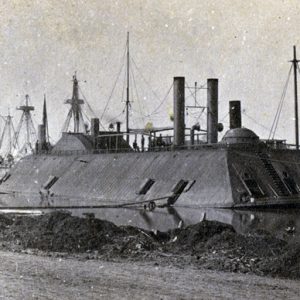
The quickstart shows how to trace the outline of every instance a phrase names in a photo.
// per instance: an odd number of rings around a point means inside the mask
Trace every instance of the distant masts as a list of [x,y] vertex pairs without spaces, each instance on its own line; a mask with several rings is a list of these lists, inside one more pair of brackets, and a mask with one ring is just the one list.
[[72,98],[65,101],[66,104],[70,104],[72,106],[71,107],[67,116],[67,119],[64,126],[63,131],[68,131],[70,121],[73,117],[74,124],[74,128],[73,132],[75,133],[79,133],[82,126],[84,133],[86,133],[86,129],[85,128],[82,114],[82,110],[81,106],[84,104],[84,100],[80,99],[79,98],[79,90],[78,81],[76,75],[76,71],[73,77],[73,91]]
[[12,155],[12,152],[15,147],[16,145],[17,147],[17,142],[14,146],[15,132],[15,131],[12,120],[12,115],[11,117],[10,113],[9,111],[7,116],[1,116],[4,120],[5,122],[4,129],[3,129],[0,141],[0,149],[2,149],[4,145],[4,141],[7,136],[8,144],[8,148],[5,154],[4,153],[5,156]]
[[30,106],[29,103],[29,95],[25,95],[25,105],[20,106],[16,109],[22,111],[22,115],[19,123],[17,127],[15,140],[14,145],[15,147],[18,142],[19,144],[20,133],[23,127],[25,127],[25,134],[26,132],[25,138],[25,142],[21,150],[21,152],[24,148],[26,153],[27,152],[27,148],[28,146],[30,150],[33,150],[32,145],[36,141],[37,137],[36,131],[34,126],[33,123],[31,115],[31,111],[34,111],[34,106]]

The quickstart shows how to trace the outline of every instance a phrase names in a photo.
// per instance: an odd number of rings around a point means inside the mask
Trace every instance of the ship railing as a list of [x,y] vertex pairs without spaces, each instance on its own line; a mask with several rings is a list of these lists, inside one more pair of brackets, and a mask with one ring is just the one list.
[[[53,149],[52,151],[42,150],[34,154],[39,155],[50,155],[57,156],[80,155],[94,154],[117,153],[137,153],[135,152],[144,153],[153,152],[185,150],[214,149],[224,149],[228,148],[244,150],[251,151],[251,150],[255,151],[259,146],[268,147],[274,149],[288,149],[292,150],[296,149],[296,146],[292,144],[287,144],[283,141],[281,142],[269,140],[261,140],[261,143],[252,145],[247,143],[232,144],[220,143],[208,144],[202,140],[201,134],[199,134],[198,137],[195,134],[195,139],[192,141],[188,139],[189,135],[186,135],[185,143],[184,145],[176,146],[173,145],[173,136],[163,136],[161,140],[155,139],[151,140],[151,144],[148,140],[146,144],[147,147],[141,147],[139,142],[139,147],[131,147],[127,144],[123,147],[114,148],[110,147],[87,150],[57,150]],[[114,137],[116,135],[111,135]]]
[[294,150],[298,150],[297,149],[295,144],[286,144],[286,149]]
[[286,140],[274,139],[262,139],[259,141],[263,143],[267,146],[272,149],[282,150],[283,149],[293,150],[297,150],[295,144],[288,144],[287,145]]
[[83,150],[65,150],[45,151],[40,151],[34,154],[37,155],[43,155],[56,156],[87,155],[103,154],[114,153],[142,153],[157,152],[161,152],[187,150],[211,149],[229,148],[227,144],[206,144],[202,144],[188,145],[183,145],[174,147],[173,145],[163,146],[150,147],[150,148],[146,147],[143,151],[139,150],[134,151],[133,149],[124,148],[112,149],[105,149]]

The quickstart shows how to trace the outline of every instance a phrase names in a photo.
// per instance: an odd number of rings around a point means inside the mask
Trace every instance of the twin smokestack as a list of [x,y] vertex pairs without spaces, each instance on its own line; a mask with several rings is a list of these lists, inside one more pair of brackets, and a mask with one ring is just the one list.
[[[185,77],[174,77],[174,85],[173,83],[174,91],[174,146],[183,146],[185,141]],[[218,79],[208,79],[207,82],[207,139],[208,143],[218,143]]]
[[[173,86],[174,90],[174,103],[173,107],[174,111],[174,146],[183,146],[185,143],[185,77],[174,77],[174,82]],[[218,128],[219,127],[218,120],[218,79],[207,79],[207,143],[218,143]],[[241,105],[240,101],[229,101],[230,129],[239,128],[241,127]],[[99,133],[99,118],[91,118],[91,135],[96,137]],[[38,139],[41,143],[45,142],[45,129],[44,125],[39,125],[38,132]],[[120,132],[120,122],[117,123],[117,131]]]
[[[174,77],[174,85],[173,83],[174,91],[174,147],[183,146],[185,142],[185,77]],[[207,143],[218,143],[218,131],[219,127],[218,118],[218,79],[207,79]],[[241,128],[241,105],[240,101],[229,101],[230,129]]]

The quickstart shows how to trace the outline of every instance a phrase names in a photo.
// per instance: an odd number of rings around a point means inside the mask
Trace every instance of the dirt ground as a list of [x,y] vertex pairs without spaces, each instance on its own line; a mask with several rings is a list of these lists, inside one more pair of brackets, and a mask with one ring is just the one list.
[[116,299],[299,299],[299,281],[266,278],[251,275],[220,272],[194,268],[192,266],[178,267],[172,265],[160,266],[155,263],[129,262],[109,262],[98,260],[82,260],[74,258],[65,258],[40,256],[0,251],[0,298],[5,299]]
[[5,299],[159,299],[298,299],[300,271],[300,247],[297,241],[289,242],[278,239],[262,231],[249,233],[245,236],[236,233],[232,226],[205,220],[197,224],[164,232],[152,232],[129,226],[117,226],[112,223],[94,218],[91,214],[81,219],[64,212],[55,212],[37,216],[13,215],[0,215],[0,295]]

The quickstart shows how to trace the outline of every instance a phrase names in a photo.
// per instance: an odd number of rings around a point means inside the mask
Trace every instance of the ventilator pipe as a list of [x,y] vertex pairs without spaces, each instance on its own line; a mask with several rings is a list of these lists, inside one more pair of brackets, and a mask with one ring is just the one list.
[[241,128],[242,123],[241,120],[241,102],[238,100],[234,100],[236,101],[229,101],[229,107],[230,125],[230,129]]
[[40,146],[44,145],[46,142],[46,133],[45,126],[43,124],[39,124],[41,125],[38,125],[38,141]]

